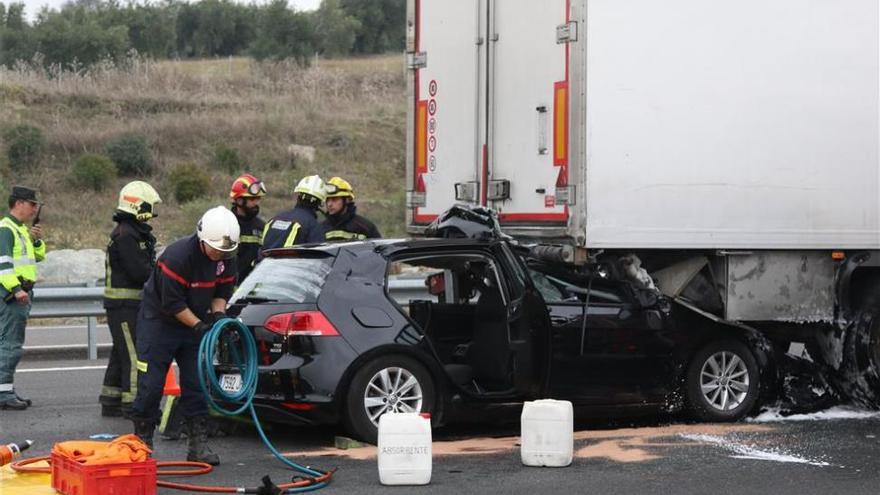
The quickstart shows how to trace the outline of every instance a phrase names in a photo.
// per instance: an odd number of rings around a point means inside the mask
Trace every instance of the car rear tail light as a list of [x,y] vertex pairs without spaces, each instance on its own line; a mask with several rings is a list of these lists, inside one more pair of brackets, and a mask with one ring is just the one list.
[[297,312],[287,313],[273,315],[266,320],[263,325],[265,329],[274,333],[282,335],[303,336],[339,336],[338,331],[320,311],[301,311]]

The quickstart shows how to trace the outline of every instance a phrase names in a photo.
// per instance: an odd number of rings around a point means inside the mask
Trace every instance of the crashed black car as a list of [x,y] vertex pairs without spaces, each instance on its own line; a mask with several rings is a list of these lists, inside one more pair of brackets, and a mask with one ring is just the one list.
[[[438,229],[443,238],[415,240],[383,240],[270,250],[233,296],[230,310],[255,332],[262,364],[255,404],[262,419],[299,424],[343,423],[354,437],[375,442],[379,416],[388,411],[430,412],[434,426],[466,417],[496,418],[499,411],[515,410],[522,401],[547,397],[573,401],[578,414],[612,410],[665,411],[687,408],[703,421],[737,420],[753,409],[769,376],[770,346],[755,332],[702,317],[628,281],[611,279],[598,272],[578,271],[560,264],[530,260],[504,237],[496,235],[449,235]],[[235,390],[235,370],[221,359],[218,369],[225,387]]]

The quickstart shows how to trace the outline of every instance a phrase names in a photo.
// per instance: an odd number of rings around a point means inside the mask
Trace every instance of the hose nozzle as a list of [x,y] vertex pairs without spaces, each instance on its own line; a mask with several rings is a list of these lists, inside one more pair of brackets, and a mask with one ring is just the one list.
[[5,445],[0,445],[0,466],[6,465],[20,456],[22,451],[26,450],[35,443],[31,440],[25,440],[22,442],[16,443],[12,443]]

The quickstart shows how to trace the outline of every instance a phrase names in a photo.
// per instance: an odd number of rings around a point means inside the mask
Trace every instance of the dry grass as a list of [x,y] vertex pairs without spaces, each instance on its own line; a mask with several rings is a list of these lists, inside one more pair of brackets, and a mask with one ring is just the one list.
[[[35,124],[45,130],[49,146],[47,155],[37,168],[15,177],[3,166],[4,183],[29,183],[38,186],[47,202],[43,217],[50,246],[58,248],[103,247],[112,224],[111,217],[119,187],[132,178],[120,178],[116,188],[97,195],[72,188],[68,179],[72,163],[82,152],[102,152],[108,139],[129,132],[146,136],[159,167],[153,177],[145,178],[156,186],[165,201],[154,224],[159,240],[165,242],[192,231],[197,218],[208,206],[227,203],[227,190],[234,176],[210,166],[215,147],[221,143],[238,149],[251,171],[264,179],[271,193],[264,203],[265,217],[292,206],[291,190],[300,177],[314,173],[327,177],[340,174],[355,184],[360,211],[374,220],[385,235],[404,235],[404,157],[405,141],[404,70],[400,55],[340,60],[321,60],[304,69],[292,64],[260,64],[245,58],[193,61],[135,61],[128,68],[102,67],[83,73],[48,73],[28,68],[0,69],[0,129],[19,123]],[[176,204],[165,181],[173,165],[186,161],[195,162],[211,173],[214,187],[206,199],[183,205]],[[290,144],[315,146],[318,159],[308,164],[288,154]]]

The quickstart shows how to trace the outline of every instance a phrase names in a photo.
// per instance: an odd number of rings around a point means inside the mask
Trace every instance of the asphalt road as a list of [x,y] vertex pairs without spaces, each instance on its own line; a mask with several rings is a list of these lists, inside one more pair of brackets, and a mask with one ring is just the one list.
[[[327,493],[543,493],[552,492],[618,494],[642,493],[723,494],[773,493],[778,494],[843,493],[848,494],[877,493],[880,476],[880,416],[875,414],[859,419],[717,425],[697,425],[650,417],[635,424],[602,422],[578,425],[575,444],[576,458],[569,468],[525,468],[520,464],[515,425],[474,425],[447,427],[435,431],[432,484],[422,487],[384,487],[379,484],[373,448],[341,450],[332,447],[338,429],[274,427],[269,433],[279,449],[301,463],[325,469],[339,468]],[[30,455],[46,455],[56,441],[83,439],[98,433],[122,434],[132,431],[129,421],[101,418],[97,399],[105,361],[25,361],[16,378],[16,387],[36,403],[25,412],[0,411],[0,444],[27,437],[37,442]],[[256,486],[266,473],[279,483],[291,476],[264,448],[250,426],[242,425],[230,436],[211,439],[214,450],[220,453],[223,463],[212,474],[187,481],[199,483]],[[185,459],[185,442],[157,439],[158,460]],[[0,478],[0,493],[4,493],[3,482],[12,485],[8,478]],[[162,489],[159,493],[180,493]]]

